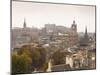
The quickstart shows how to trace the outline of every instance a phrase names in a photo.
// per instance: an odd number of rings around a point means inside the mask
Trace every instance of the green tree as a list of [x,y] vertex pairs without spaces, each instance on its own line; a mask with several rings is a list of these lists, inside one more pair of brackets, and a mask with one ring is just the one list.
[[13,75],[16,74],[21,74],[30,73],[30,66],[32,62],[31,58],[27,55],[24,53],[21,55],[16,54],[18,53],[13,53],[12,56],[12,73]]
[[55,65],[64,64],[65,62],[65,53],[59,51],[55,51],[57,52],[53,53],[52,57],[53,61],[53,65]]
[[[27,57],[31,58],[32,60],[31,66],[33,70],[35,69],[43,71],[45,71],[45,69],[46,69],[48,65],[47,64],[47,51],[43,48],[40,46],[36,47],[28,45],[23,46],[18,52],[18,55],[21,56],[25,55],[24,56],[24,58],[27,54]],[[24,59],[21,61],[26,61]]]
[[32,56],[32,64],[34,67],[35,68],[39,69],[40,70],[44,70],[44,67],[46,70],[47,62],[47,58],[46,60],[47,53],[45,49],[41,47],[35,47],[37,48],[33,48],[32,52],[31,50]]
[[19,56],[20,55],[24,53],[25,53],[30,56],[31,56],[30,49],[31,51],[31,46],[29,45],[25,45],[23,46],[22,46],[18,52]]

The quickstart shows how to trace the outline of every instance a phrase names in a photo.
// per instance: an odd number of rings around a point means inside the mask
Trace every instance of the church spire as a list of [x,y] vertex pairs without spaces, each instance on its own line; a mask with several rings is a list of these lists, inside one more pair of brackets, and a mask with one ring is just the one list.
[[85,27],[85,35],[87,35],[87,27]]
[[88,36],[87,27],[85,27],[85,31],[84,38],[87,39],[88,42],[89,37]]
[[24,21],[23,28],[24,28],[28,27],[26,25],[26,21],[24,17]]
[[87,27],[85,27],[85,31],[84,36],[81,40],[80,43],[81,46],[88,46],[89,44],[89,38],[87,30]]

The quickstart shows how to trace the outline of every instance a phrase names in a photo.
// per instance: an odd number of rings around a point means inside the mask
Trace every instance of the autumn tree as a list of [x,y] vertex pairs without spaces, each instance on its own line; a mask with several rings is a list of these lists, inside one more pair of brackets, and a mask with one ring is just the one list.
[[18,55],[23,55],[24,54],[28,56],[32,59],[32,63],[31,65],[33,68],[33,72],[34,70],[35,69],[45,71],[48,66],[47,63],[47,51],[42,47],[40,45],[36,47],[28,45],[26,45],[22,46],[22,48],[18,51]]
[[16,54],[18,53],[13,53],[12,56],[12,73],[13,75],[17,74],[21,74],[30,73],[30,71],[31,73],[30,68],[32,61],[30,57],[24,53],[21,55]]
[[47,66],[47,60],[46,59],[47,53],[45,49],[41,47],[35,47],[37,48],[33,48],[32,52],[31,50],[32,56],[32,64],[34,67],[35,68],[39,69],[42,70],[40,69],[44,70]]
[[52,57],[53,61],[53,65],[55,65],[64,64],[65,62],[65,53],[64,53],[60,51],[57,51],[53,53]]

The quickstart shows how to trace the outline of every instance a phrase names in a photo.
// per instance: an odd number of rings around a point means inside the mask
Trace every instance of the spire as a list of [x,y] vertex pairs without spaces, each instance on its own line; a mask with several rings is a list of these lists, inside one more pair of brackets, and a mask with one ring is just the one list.
[[85,27],[85,34],[84,35],[85,39],[88,39],[87,27]]
[[89,38],[87,30],[87,27],[85,27],[85,31],[84,36],[81,40],[80,43],[81,46],[88,46],[89,44]]
[[26,21],[24,17],[24,21],[23,28],[26,28]]
[[87,35],[87,27],[85,27],[85,35]]
[[75,20],[73,20],[73,24],[75,24]]

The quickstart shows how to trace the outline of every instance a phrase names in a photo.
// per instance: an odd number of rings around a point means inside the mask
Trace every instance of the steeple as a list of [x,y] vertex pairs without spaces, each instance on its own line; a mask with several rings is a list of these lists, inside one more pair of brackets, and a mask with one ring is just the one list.
[[85,27],[85,33],[87,36],[87,27]]
[[85,27],[85,33],[84,37],[87,38],[88,38],[87,27]]
[[24,28],[28,27],[26,25],[26,21],[24,17],[24,21],[23,28]]
[[72,24],[71,28],[73,32],[77,32],[77,23],[76,25],[75,20],[73,20],[73,24]]
[[87,30],[87,27],[85,27],[85,31],[84,36],[81,40],[80,43],[81,46],[88,46],[89,42],[89,38]]
[[85,27],[85,31],[84,38],[85,43],[89,44],[87,43],[89,43],[89,38],[87,30],[87,27]]

